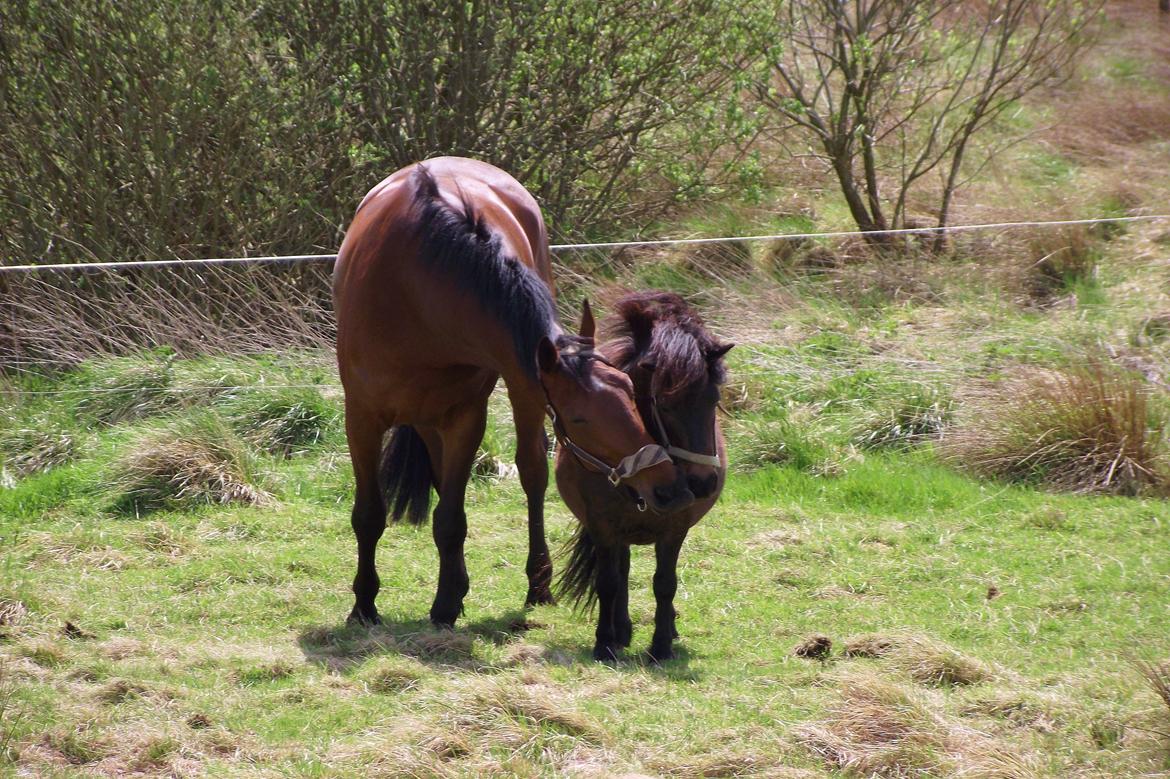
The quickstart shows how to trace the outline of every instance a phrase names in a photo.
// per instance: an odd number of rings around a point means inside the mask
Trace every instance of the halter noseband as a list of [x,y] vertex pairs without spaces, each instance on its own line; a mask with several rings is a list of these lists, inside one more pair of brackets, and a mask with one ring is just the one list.
[[[723,469],[723,463],[717,452],[713,455],[700,454],[671,445],[653,395],[647,398],[651,406],[653,418],[662,442],[645,445],[634,453],[625,457],[614,467],[600,458],[590,453],[572,441],[560,420],[542,378],[540,382],[546,398],[546,413],[551,419],[556,440],[573,454],[582,465],[604,475],[614,488],[640,472],[665,462],[673,462],[675,458],[702,465]],[[644,512],[647,507],[645,498],[637,497],[637,510]],[[587,356],[617,368],[603,358],[588,350]]]
[[697,453],[671,445],[666,429],[662,421],[655,398],[651,395],[646,398],[650,405],[652,411],[652,415],[665,451],[672,457],[694,463],[722,469],[724,464],[719,456],[717,447],[714,455],[706,455]]

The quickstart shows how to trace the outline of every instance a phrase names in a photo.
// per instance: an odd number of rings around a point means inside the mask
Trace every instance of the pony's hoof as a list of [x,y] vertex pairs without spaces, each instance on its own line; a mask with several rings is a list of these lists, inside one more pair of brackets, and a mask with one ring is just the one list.
[[668,644],[663,647],[652,644],[647,653],[647,657],[649,661],[655,664],[660,664],[674,658],[674,653],[672,647]]
[[600,662],[615,662],[618,658],[620,648],[615,644],[597,644],[593,650],[593,659]]
[[376,609],[363,610],[355,606],[347,618],[346,622],[347,626],[368,627],[382,624],[382,621]]

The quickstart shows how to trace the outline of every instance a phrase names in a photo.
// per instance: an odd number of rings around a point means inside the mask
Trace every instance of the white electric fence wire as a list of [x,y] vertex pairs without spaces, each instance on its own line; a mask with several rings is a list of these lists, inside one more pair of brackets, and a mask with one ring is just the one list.
[[[823,238],[866,237],[889,235],[933,234],[1030,227],[1039,228],[1064,226],[1170,220],[1170,214],[1117,217],[1104,217],[1070,220],[1005,222],[934,227],[908,228],[866,231],[844,231],[700,238],[565,244],[549,246],[552,252],[599,249],[637,248],[763,241],[800,240]],[[26,273],[109,270],[137,268],[253,264],[293,264],[303,262],[330,262],[336,260],[337,254],[300,255],[191,259],[183,259],[46,264],[0,265],[0,273]]]

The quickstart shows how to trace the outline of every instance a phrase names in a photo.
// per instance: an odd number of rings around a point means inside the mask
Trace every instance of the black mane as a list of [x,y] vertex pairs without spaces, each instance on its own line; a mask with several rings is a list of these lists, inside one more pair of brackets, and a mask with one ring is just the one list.
[[616,315],[607,321],[605,329],[612,339],[606,342],[606,352],[619,368],[629,373],[638,361],[647,359],[655,364],[651,392],[656,398],[667,398],[684,394],[693,388],[705,386],[709,383],[722,384],[726,378],[722,360],[708,361],[708,355],[721,347],[720,342],[706,330],[699,314],[676,293],[652,291],[629,294],[616,303]]
[[472,203],[461,193],[461,212],[449,207],[440,197],[437,181],[421,163],[414,174],[415,200],[422,257],[429,266],[457,281],[465,290],[475,295],[488,312],[504,325],[511,334],[518,363],[533,379],[537,375],[536,352],[541,339],[553,332],[556,319],[552,295],[545,282],[519,260],[504,253],[498,236],[494,235]]

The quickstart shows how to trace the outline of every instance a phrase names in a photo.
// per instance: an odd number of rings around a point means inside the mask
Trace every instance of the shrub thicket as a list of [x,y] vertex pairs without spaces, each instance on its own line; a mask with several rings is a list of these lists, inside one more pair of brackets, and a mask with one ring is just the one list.
[[554,229],[564,234],[646,217],[657,208],[706,193],[714,157],[733,137],[727,126],[740,121],[717,60],[735,49],[737,8],[722,0],[685,0],[665,5],[647,0],[507,0],[491,3],[353,0],[306,4],[282,0],[260,4],[195,0],[62,3],[34,0],[0,7],[0,253],[12,257],[51,261],[333,250],[361,195],[384,175],[411,161],[444,153],[484,158],[514,173],[540,198]]

